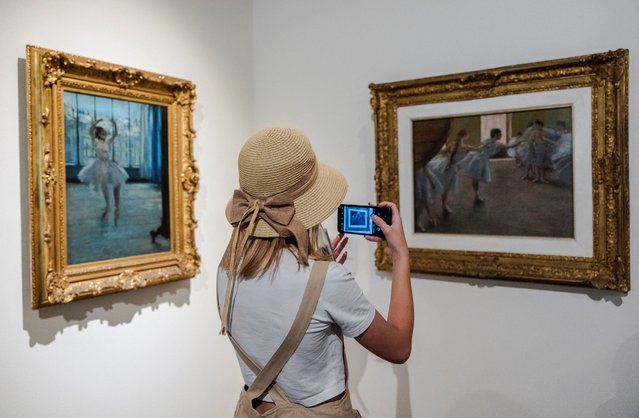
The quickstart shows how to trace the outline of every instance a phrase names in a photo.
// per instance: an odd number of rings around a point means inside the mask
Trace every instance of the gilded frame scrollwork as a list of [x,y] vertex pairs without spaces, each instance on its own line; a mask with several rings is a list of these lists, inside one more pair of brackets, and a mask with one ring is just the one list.
[[[194,202],[199,184],[199,172],[194,158],[193,143],[195,136],[192,117],[196,96],[194,84],[189,81],[33,46],[27,46],[27,96],[31,273],[31,307],[36,308],[193,277],[199,272],[200,258],[196,247],[194,230],[197,224],[194,214]],[[117,99],[158,105],[166,109],[167,119],[166,135],[168,159],[168,197],[170,228],[170,250],[126,257],[74,264],[68,264],[66,217],[64,110],[63,94],[66,90]]]
[[[586,87],[590,88],[592,133],[591,145],[592,167],[592,256],[574,256],[514,253],[498,251],[474,251],[425,248],[410,248],[412,272],[573,285],[626,292],[630,290],[630,264],[628,144],[628,50],[620,49],[605,53],[442,76],[370,85],[371,103],[375,115],[376,162],[375,181],[378,201],[400,201],[399,165],[398,112],[401,108],[426,104],[449,103],[528,93],[549,92]],[[393,264],[382,242],[376,252],[376,266],[382,270],[390,270]]]

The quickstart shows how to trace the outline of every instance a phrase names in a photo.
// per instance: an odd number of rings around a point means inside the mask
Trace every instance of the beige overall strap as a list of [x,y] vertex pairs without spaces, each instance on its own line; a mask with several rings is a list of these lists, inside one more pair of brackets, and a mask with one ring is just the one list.
[[[263,370],[252,361],[246,352],[241,348],[237,342],[232,336],[231,334],[227,332],[229,338],[237,353],[245,364],[251,369],[256,376]],[[273,400],[277,405],[289,403],[288,399],[280,388],[275,384],[274,384],[269,391],[269,394]]]
[[298,311],[294,321],[287,335],[282,343],[249,388],[247,392],[250,399],[255,399],[265,392],[269,386],[275,379],[289,359],[296,350],[305,334],[311,321],[312,315],[315,311],[325,279],[329,264],[329,261],[315,261]]

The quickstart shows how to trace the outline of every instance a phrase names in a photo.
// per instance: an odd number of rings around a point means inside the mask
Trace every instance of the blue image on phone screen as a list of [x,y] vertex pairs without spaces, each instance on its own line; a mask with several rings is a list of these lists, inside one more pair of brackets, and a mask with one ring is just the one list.
[[360,207],[344,206],[344,224],[343,232],[361,234],[367,234],[369,235],[373,233],[373,223],[372,221],[373,207]]

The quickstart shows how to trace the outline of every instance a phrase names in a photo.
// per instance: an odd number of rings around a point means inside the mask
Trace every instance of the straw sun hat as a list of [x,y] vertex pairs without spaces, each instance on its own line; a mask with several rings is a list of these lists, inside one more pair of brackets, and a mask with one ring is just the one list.
[[[347,190],[347,182],[343,175],[335,169],[318,161],[308,138],[300,130],[284,127],[275,127],[262,130],[249,138],[241,150],[238,159],[240,189],[235,191],[234,198],[227,204],[226,217],[233,224],[233,208],[235,197],[239,193],[243,193],[249,201],[259,201],[261,205],[268,206],[269,198],[285,195],[292,199],[294,208],[294,218],[300,221],[306,230],[320,223],[331,215],[343,200]],[[281,236],[262,216],[257,216],[252,236],[265,238]]]

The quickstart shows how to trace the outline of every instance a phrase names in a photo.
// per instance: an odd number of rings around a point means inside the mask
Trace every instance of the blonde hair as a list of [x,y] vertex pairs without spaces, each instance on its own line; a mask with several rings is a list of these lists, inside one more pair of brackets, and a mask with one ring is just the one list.
[[[237,254],[238,259],[237,278],[247,278],[257,276],[272,268],[278,269],[282,251],[286,250],[290,251],[296,258],[300,266],[308,266],[308,259],[302,259],[299,255],[297,244],[293,236],[285,238],[285,237],[262,238],[250,236],[242,254]],[[315,260],[331,260],[332,256],[329,248],[320,246],[320,226],[316,225],[307,230],[309,237],[309,254],[308,258]],[[231,237],[219,266],[229,272],[232,247],[232,239]],[[240,228],[238,239],[241,241],[246,230]]]

